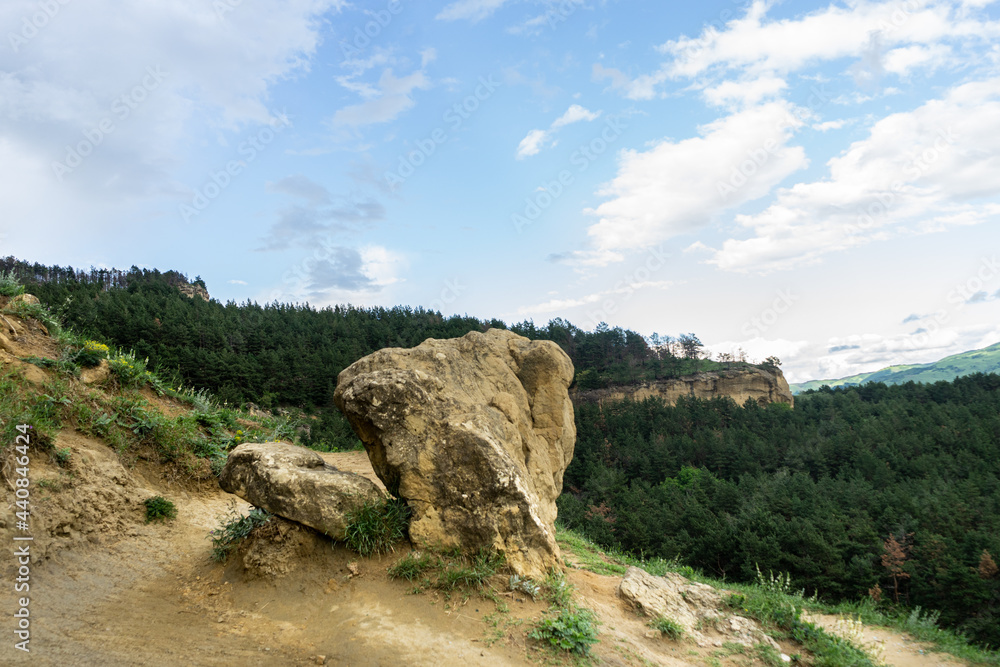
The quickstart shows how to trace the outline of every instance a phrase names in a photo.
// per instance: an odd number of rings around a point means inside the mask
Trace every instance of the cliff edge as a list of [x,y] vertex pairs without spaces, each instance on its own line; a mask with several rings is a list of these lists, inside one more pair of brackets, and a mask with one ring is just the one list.
[[574,402],[590,402],[619,401],[628,398],[639,401],[652,397],[662,398],[667,404],[674,405],[681,396],[709,399],[719,397],[730,397],[739,405],[743,405],[747,399],[753,399],[762,405],[781,403],[794,407],[794,397],[786,380],[780,370],[769,371],[759,368],[705,372],[673,379],[645,382],[634,385],[570,392]]

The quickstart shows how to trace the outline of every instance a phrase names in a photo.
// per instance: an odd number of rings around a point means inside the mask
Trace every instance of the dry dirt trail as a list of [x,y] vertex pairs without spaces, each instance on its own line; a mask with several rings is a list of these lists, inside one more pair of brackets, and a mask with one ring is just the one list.
[[[283,571],[280,577],[249,578],[239,556],[224,566],[211,561],[208,534],[236,498],[206,484],[198,490],[159,478],[158,468],[141,466],[130,471],[138,485],[172,499],[178,507],[178,519],[165,524],[134,525],[118,537],[94,544],[82,539],[44,563],[33,566],[31,588],[32,635],[29,655],[13,648],[9,610],[15,609],[11,585],[0,596],[5,621],[0,665],[88,666],[359,665],[413,666],[523,665],[551,661],[550,655],[524,643],[523,623],[540,616],[546,605],[508,594],[510,631],[493,643],[485,641],[491,627],[483,618],[495,611],[493,603],[474,596],[465,600],[428,594],[408,595],[409,584],[389,580],[384,571],[393,558],[363,560],[345,549],[292,530],[275,551],[264,546],[257,555],[262,566]],[[618,579],[571,568],[567,574],[580,602],[599,614],[601,641],[595,648],[596,664],[617,665],[751,665],[746,655],[712,658],[713,650],[662,640],[645,625],[645,620],[624,609],[614,594]],[[963,663],[907,646],[899,634],[878,630],[886,640],[886,662],[897,667],[957,666]],[[375,478],[364,452],[324,455],[331,465]],[[80,438],[74,441],[74,456],[104,444]],[[788,654],[796,647],[782,645]]]
[[[488,647],[480,641],[486,627],[480,618],[493,610],[491,603],[472,603],[454,610],[421,595],[406,595],[406,587],[385,577],[386,561],[358,559],[341,546],[296,559],[287,575],[276,580],[246,580],[240,564],[219,565],[210,560],[211,544],[207,536],[235,498],[219,490],[199,492],[133,473],[139,483],[175,501],[178,519],[165,524],[138,525],[122,538],[99,545],[77,545],[32,568],[30,654],[14,649],[9,610],[15,609],[12,586],[5,586],[1,600],[5,618],[0,665],[106,666],[237,665],[302,665],[315,664],[346,665],[525,665],[523,648],[499,644]],[[337,464],[344,469],[356,469],[368,460],[362,452],[342,455]],[[359,575],[352,575],[347,566],[357,560]]]

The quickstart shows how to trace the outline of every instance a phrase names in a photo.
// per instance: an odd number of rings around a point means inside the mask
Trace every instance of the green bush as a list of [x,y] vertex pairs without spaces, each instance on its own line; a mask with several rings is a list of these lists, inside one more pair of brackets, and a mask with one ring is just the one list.
[[596,621],[594,614],[586,609],[576,609],[562,608],[557,617],[544,619],[537,623],[534,630],[529,633],[529,637],[547,642],[556,649],[573,652],[582,655],[590,655],[590,646],[598,641],[595,625]]
[[171,520],[177,517],[177,509],[173,502],[161,496],[157,495],[146,499],[144,502],[146,510],[146,522]]
[[217,562],[225,562],[231,554],[254,529],[266,523],[274,516],[265,510],[258,508],[252,508],[249,514],[245,516],[239,513],[235,500],[230,503],[227,512],[219,517],[219,528],[211,531],[209,535],[212,541],[212,558]]
[[84,344],[75,354],[73,360],[82,367],[93,367],[99,365],[102,360],[108,357],[109,351],[108,346],[93,340],[87,340]]
[[406,536],[410,515],[409,506],[402,499],[390,499],[385,501],[377,500],[367,500],[359,507],[346,514],[345,542],[349,548],[364,556],[386,553],[394,549],[394,545]]
[[678,640],[684,635],[684,629],[677,621],[660,616],[656,616],[649,624],[650,627],[659,631],[662,635],[667,637],[672,640]]
[[8,272],[0,271],[0,296],[14,297],[24,293],[25,289],[20,283],[15,275],[13,269]]

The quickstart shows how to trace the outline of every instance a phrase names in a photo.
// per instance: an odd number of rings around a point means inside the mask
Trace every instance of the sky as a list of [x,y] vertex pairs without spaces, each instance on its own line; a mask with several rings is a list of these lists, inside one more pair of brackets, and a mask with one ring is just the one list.
[[743,350],[752,359],[779,356],[788,381],[835,378],[896,364],[926,362],[1000,341],[1000,9],[990,0],[866,2],[640,2],[636,0],[372,0],[3,0],[0,14],[0,255],[60,266],[173,269],[204,280],[219,301],[407,306],[541,325],[559,316],[588,331],[603,322],[651,336],[694,332],[714,354]]

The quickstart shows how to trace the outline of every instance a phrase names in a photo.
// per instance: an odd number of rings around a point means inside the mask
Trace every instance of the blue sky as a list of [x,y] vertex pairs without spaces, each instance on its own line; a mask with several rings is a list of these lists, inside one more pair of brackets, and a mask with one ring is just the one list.
[[454,2],[307,0],[5,0],[0,18],[0,253],[49,264],[174,269],[203,277],[217,299],[418,306],[512,322],[562,317],[587,330],[602,321],[648,334],[697,333],[714,353],[743,349],[754,359],[778,355],[791,381],[840,376],[893,364],[923,362],[1000,341],[1000,8],[988,1],[654,3],[623,0],[461,0]]

